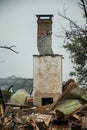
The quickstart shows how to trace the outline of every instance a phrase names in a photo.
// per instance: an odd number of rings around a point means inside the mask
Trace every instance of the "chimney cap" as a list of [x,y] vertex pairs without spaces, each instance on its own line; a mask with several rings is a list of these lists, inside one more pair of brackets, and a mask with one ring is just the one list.
[[53,15],[51,14],[45,14],[47,15],[43,14],[38,14],[40,15],[36,15],[36,17],[53,17]]

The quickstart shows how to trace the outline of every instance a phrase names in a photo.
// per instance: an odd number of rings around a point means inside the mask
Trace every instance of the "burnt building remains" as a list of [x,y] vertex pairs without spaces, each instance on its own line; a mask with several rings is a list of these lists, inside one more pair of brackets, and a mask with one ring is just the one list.
[[34,96],[34,105],[40,106],[53,103],[53,102],[57,102],[56,101],[61,94],[62,92],[62,56],[57,54],[53,54],[52,47],[52,19],[53,15],[36,15],[37,17],[38,28],[37,29],[37,46],[39,53],[39,55],[34,55],[33,58],[33,64],[34,68],[33,72],[34,76],[33,84]]

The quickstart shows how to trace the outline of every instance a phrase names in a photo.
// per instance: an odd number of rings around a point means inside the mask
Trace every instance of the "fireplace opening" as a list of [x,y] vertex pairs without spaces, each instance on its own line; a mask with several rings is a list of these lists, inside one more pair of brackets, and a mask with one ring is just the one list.
[[42,98],[42,106],[50,104],[54,103],[53,102],[53,98]]

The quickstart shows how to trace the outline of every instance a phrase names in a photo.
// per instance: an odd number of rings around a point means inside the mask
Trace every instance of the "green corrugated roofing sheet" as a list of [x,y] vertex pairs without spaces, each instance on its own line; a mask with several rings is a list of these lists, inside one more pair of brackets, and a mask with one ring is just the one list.
[[70,98],[82,99],[87,101],[87,88],[81,88],[78,86],[77,86],[73,88],[63,97],[64,99],[67,98],[65,99]]
[[67,115],[71,114],[81,107],[85,104],[87,104],[87,88],[81,88],[78,86],[76,86],[72,88],[66,93],[64,94],[66,95],[61,96],[60,100],[57,102],[54,108],[54,109],[56,112],[59,111],[63,112],[66,116]]
[[76,99],[67,99],[69,100],[65,99],[67,100],[63,100],[63,102],[59,104],[55,107],[56,113],[58,109],[60,111],[62,112],[66,115],[70,114],[77,110],[79,108],[83,106],[81,101]]

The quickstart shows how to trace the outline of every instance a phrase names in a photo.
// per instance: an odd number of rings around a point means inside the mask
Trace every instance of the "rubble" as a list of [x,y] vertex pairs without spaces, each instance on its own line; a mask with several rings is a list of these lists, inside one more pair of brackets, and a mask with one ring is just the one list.
[[[67,83],[66,87],[63,93],[55,103],[39,107],[31,105],[33,101],[33,97],[27,97],[23,105],[13,104],[7,103],[5,104],[6,108],[5,111],[4,116],[3,118],[1,114],[0,125],[0,129],[3,130],[74,130],[72,129],[76,130],[87,129],[87,91],[86,87],[85,89],[79,87],[77,83],[71,80],[71,81]],[[30,102],[30,106],[29,104]]]

